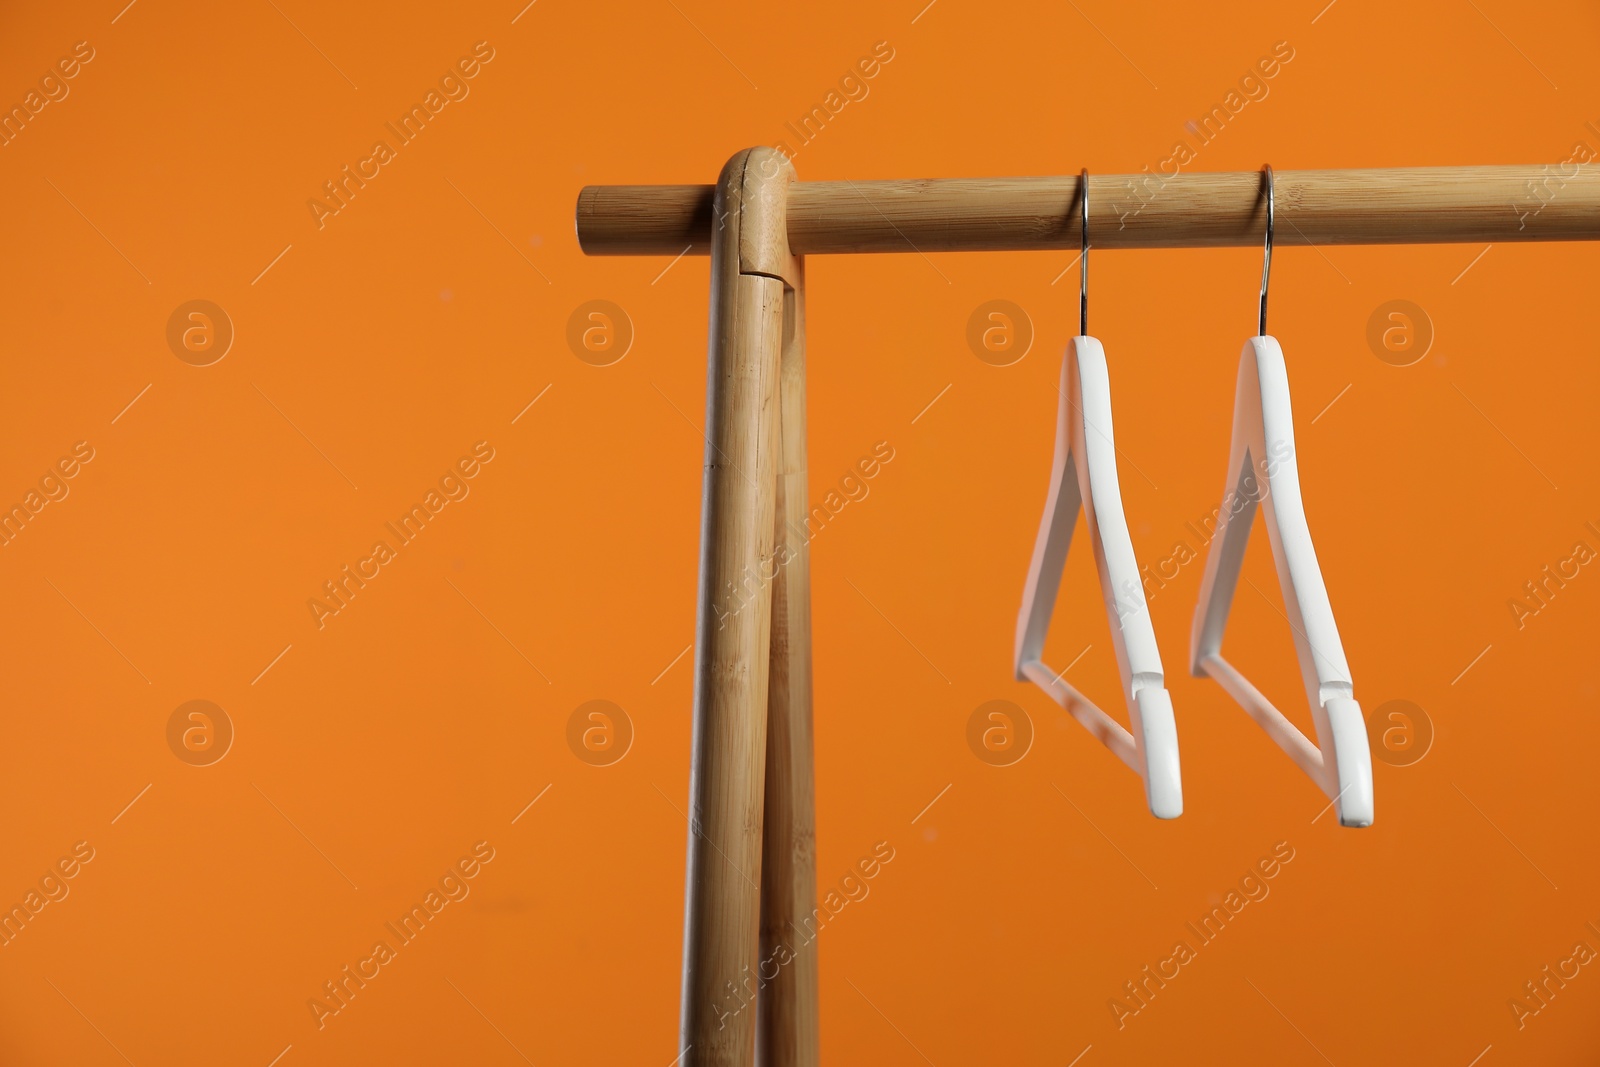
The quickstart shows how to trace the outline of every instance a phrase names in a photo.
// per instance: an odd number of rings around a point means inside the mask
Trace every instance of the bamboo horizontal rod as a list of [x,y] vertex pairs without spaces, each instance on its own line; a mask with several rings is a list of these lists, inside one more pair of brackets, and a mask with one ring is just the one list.
[[[1298,171],[1275,171],[1275,245],[1307,245],[1600,240],[1600,167],[1561,165]],[[789,243],[793,254],[1048,250],[1080,247],[1077,176],[956,179],[793,182],[787,206]],[[1096,249],[1242,246],[1259,244],[1264,238],[1265,204],[1260,172],[1090,176],[1090,242]],[[589,255],[706,255],[713,221],[711,185],[587,186],[578,194],[576,224],[580,246]]]

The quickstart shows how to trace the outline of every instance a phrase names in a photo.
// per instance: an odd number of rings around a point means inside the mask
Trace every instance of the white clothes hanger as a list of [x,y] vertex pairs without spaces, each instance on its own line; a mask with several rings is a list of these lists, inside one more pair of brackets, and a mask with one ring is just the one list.
[[[1049,491],[1024,590],[1016,634],[1015,659],[1016,678],[1033,681],[1144,780],[1149,810],[1158,818],[1173,819],[1182,813],[1181,775],[1175,719],[1122,506],[1117,473],[1108,372],[1102,343],[1087,334],[1088,187],[1084,170],[1081,195],[1082,237],[1080,296],[1080,334],[1072,340],[1062,362],[1056,436]],[[1132,730],[1124,728],[1042,662],[1040,658],[1080,507],[1094,554]]]
[[[1192,628],[1191,669],[1195,676],[1211,675],[1330,798],[1344,827],[1369,827],[1374,815],[1371,757],[1364,722],[1305,517],[1298,477],[1289,386],[1282,348],[1265,330],[1273,221],[1273,186],[1270,166],[1264,169],[1267,199],[1267,224],[1258,334],[1244,344],[1238,372],[1231,447],[1217,533],[1211,542]],[[1262,509],[1318,741],[1312,742],[1219,653],[1255,512]]]

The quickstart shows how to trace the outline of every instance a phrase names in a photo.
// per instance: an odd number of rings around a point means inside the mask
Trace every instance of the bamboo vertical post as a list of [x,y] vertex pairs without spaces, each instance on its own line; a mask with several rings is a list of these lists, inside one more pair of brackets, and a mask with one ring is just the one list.
[[798,281],[797,265],[787,249],[785,209],[792,168],[772,149],[750,149],[736,154],[722,170],[713,203],[711,303],[701,550],[696,633],[681,1045],[684,1067],[748,1067],[754,1059],[770,640],[773,566],[779,446],[778,394],[785,319],[785,291]]
[[815,875],[811,649],[806,424],[806,376],[803,265],[787,294],[785,340],[780,373],[779,402],[780,440],[768,709],[765,825],[762,878],[758,1060],[762,1067],[817,1067],[819,1059],[818,972],[814,925]]

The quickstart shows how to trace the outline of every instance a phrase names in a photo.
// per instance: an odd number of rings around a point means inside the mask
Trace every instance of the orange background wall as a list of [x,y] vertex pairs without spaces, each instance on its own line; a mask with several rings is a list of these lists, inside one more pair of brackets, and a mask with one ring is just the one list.
[[[706,260],[584,258],[573,237],[573,200],[584,183],[709,182],[737,148],[787,142],[803,179],[1133,172],[1154,165],[1280,41],[1294,53],[1188,170],[1561,162],[1600,143],[1592,3],[1119,5],[819,4],[780,10],[697,1],[337,7],[294,0],[226,5],[110,2],[13,6],[0,20],[0,102],[17,103],[81,40],[94,54],[0,153],[7,226],[0,266],[0,504],[21,503],[80,441],[93,453],[0,551],[5,707],[0,903],[42,905],[0,954],[0,1061],[20,1064],[671,1063],[677,1043],[693,625],[705,374]],[[1201,563],[1187,565],[1150,601],[1182,737],[1186,814],[1169,824],[1147,815],[1138,780],[1008,667],[1017,602],[1046,486],[1060,350],[1077,325],[1071,253],[816,258],[809,266],[812,497],[819,499],[882,441],[895,456],[813,541],[819,885],[826,891],[883,841],[895,857],[821,934],[823,1049],[828,1063],[1483,1063],[1591,1064],[1600,1045],[1600,970],[1591,964],[1519,1018],[1509,1001],[1600,936],[1594,654],[1600,575],[1588,564],[1520,622],[1507,601],[1600,535],[1593,244],[1280,249],[1270,319],[1289,361],[1309,518],[1363,707],[1413,701],[1435,734],[1420,762],[1376,765],[1377,825],[1339,829],[1319,793],[1215,685],[1182,669]],[[1126,506],[1139,558],[1157,564],[1220,499],[1238,348],[1254,326],[1259,252],[1237,249],[1095,255],[1091,317],[1110,357]],[[1234,662],[1310,729],[1268,552],[1258,530],[1227,645]],[[1116,671],[1089,560],[1071,558],[1047,655],[1113,709]],[[1282,841],[1294,856],[1227,928],[1119,1028],[1111,1002]],[[494,859],[336,1015],[307,1006],[480,841]],[[307,607],[481,441],[494,458],[335,615]],[[334,215],[306,206],[481,41],[493,58]],[[1020,704],[1036,735],[1020,763],[991,767],[967,747],[968,717],[991,699]],[[1379,359],[1366,338],[1374,309],[1399,298],[1421,306],[1435,334],[1426,357],[1402,368]],[[1024,359],[997,368],[967,346],[968,317],[993,298],[1020,305],[1035,333]],[[635,335],[623,360],[595,367],[568,348],[568,316],[595,298],[621,306]],[[622,760],[595,767],[568,745],[568,718],[595,698],[620,706],[634,735]],[[168,345],[168,319],[197,298],[219,306],[235,334],[223,359],[196,367]],[[176,709],[194,699],[220,706],[235,735],[223,759],[200,767],[167,732]],[[894,55],[807,145],[787,131],[881,41]],[[40,882],[81,841],[94,857],[66,880]]]

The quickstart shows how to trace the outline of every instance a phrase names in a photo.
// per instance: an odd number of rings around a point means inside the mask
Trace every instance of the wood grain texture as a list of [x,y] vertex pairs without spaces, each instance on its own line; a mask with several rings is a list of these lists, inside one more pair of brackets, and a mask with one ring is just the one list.
[[[1482,166],[1474,167],[1299,171],[1276,171],[1276,245],[1305,245],[1600,240],[1600,170],[1584,167],[1569,177],[1545,166]],[[792,254],[1042,250],[1079,248],[1078,182],[1075,176],[792,183],[787,210],[788,246]],[[1099,175],[1090,177],[1091,231],[1096,249],[1258,245],[1264,238],[1265,206],[1259,172],[1158,175]],[[712,217],[711,186],[586,186],[578,196],[576,225],[581,247],[590,255],[706,254]]]
[[704,1067],[748,1067],[754,1059],[771,607],[771,584],[759,578],[772,567],[778,467],[778,381],[784,333],[785,283],[779,276],[745,272],[747,255],[757,264],[784,267],[788,249],[765,244],[782,236],[784,195],[762,186],[790,180],[782,170],[769,179],[759,166],[772,150],[755,148],[735,155],[724,168],[717,189],[713,239],[705,462],[696,642],[681,1043],[683,1064]]
[[812,683],[806,427],[806,380],[803,271],[795,265],[795,287],[787,292],[785,340],[780,376],[780,450],[776,515],[776,571],[773,584],[762,893],[758,1062],[764,1067],[817,1067],[819,1059],[818,970],[813,910],[816,900],[812,718]]

